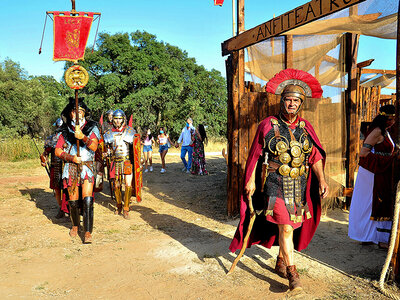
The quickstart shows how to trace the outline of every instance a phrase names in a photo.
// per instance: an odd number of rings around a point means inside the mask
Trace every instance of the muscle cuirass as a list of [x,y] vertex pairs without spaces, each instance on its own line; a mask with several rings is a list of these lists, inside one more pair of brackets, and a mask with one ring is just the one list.
[[271,119],[272,128],[267,134],[264,139],[264,144],[263,155],[267,158],[268,172],[265,181],[264,188],[265,194],[268,198],[268,206],[266,214],[272,214],[276,198],[283,199],[293,222],[301,222],[303,213],[305,210],[307,217],[311,217],[304,197],[306,188],[308,173],[308,159],[313,147],[313,143],[311,138],[305,129],[305,122],[301,120],[294,129],[290,129],[286,123],[279,119]]
[[135,132],[132,127],[126,126],[122,131],[118,131],[108,130],[104,135],[104,141],[108,146],[112,148],[113,153],[112,157],[117,160],[122,160],[129,159],[130,152],[129,151],[130,147],[133,143],[134,136]]

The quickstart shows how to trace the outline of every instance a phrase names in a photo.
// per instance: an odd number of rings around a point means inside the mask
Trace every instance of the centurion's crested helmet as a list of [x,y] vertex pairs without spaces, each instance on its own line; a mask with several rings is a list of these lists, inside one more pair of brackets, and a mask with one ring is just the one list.
[[295,114],[298,113],[306,97],[317,98],[321,98],[323,92],[320,84],[316,78],[310,74],[304,71],[296,69],[285,69],[276,74],[273,78],[270,79],[266,86],[266,91],[274,94],[281,95],[281,109],[285,107],[284,102],[285,97],[295,97],[301,100],[301,104],[298,108]]
[[288,96],[292,96],[297,97],[304,101],[306,97],[318,98],[322,98],[322,89],[320,84],[316,78],[310,74],[304,71],[296,69],[285,69],[278,73],[272,78],[268,82],[266,87],[266,91],[272,93],[279,95],[283,97]]

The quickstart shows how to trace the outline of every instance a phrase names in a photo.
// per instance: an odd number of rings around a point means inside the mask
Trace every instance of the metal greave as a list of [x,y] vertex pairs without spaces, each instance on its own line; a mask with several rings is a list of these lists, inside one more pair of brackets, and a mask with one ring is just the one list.
[[92,233],[93,227],[94,212],[93,205],[94,200],[93,197],[84,197],[83,200],[83,219],[84,231]]

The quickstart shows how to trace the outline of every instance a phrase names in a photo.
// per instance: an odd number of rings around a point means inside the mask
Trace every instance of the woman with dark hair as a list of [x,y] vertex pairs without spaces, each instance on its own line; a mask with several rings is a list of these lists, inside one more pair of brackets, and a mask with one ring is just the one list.
[[164,127],[160,127],[159,130],[159,134],[157,137],[157,142],[159,146],[159,151],[161,159],[162,165],[162,167],[160,173],[164,173],[166,172],[165,157],[171,144],[173,144],[165,130]]
[[392,224],[391,220],[393,212],[393,204],[391,195],[392,189],[392,164],[394,157],[394,153],[395,145],[388,131],[388,130],[395,122],[395,107],[392,105],[385,105],[380,108],[380,112],[374,119],[369,127],[362,147],[360,151],[360,157],[358,173],[352,197],[349,215],[349,226],[348,233],[349,237],[367,244],[372,243],[378,244],[381,248],[386,246],[389,240],[389,234]]
[[[78,200],[82,199],[83,222],[84,228],[84,243],[92,243],[92,238],[91,234],[93,227],[93,207],[94,163],[95,151],[97,150],[100,133],[96,123],[88,118],[90,112],[83,99],[79,99],[78,104],[78,113],[76,110],[74,98],[69,98],[69,104],[63,109],[62,116],[66,121],[61,128],[61,132],[58,138],[55,150],[55,155],[65,161],[62,177],[64,188],[68,189],[70,215],[72,223],[72,227],[69,234],[72,238],[77,236],[80,223],[80,214]],[[77,142],[79,139],[79,156],[77,155],[78,151]]]
[[[154,138],[151,133],[151,129],[147,129],[146,133],[142,138],[141,144],[143,145],[143,152],[145,167],[144,172],[153,171],[152,160],[152,155],[153,151],[152,147],[154,143]],[[149,164],[149,168],[148,170],[148,166]]]
[[208,175],[206,168],[204,145],[208,141],[204,125],[203,124],[199,124],[192,136],[193,144],[193,154],[192,161],[191,174],[196,175]]

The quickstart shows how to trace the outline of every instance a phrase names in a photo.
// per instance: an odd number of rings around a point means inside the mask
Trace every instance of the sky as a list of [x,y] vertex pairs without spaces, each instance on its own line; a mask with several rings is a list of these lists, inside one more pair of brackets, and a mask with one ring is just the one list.
[[[76,0],[76,11],[92,11],[101,13],[99,32],[106,32],[111,34],[122,32],[146,31],[157,36],[157,39],[178,47],[187,52],[189,57],[195,58],[197,63],[204,66],[207,70],[216,69],[225,77],[225,58],[221,53],[221,43],[232,37],[232,0],[225,0],[223,6],[214,6],[214,0],[144,0],[140,1],[134,0]],[[38,55],[45,19],[46,11],[68,11],[72,8],[70,0],[0,0],[3,5],[0,11],[0,18],[3,30],[0,42],[0,62],[7,58],[19,63],[22,68],[30,75],[52,75],[57,80],[61,80],[64,73],[64,62],[56,62],[52,61],[53,41],[53,22],[48,18],[42,48],[42,54]],[[306,0],[245,0],[245,28],[249,29],[256,26],[309,1]],[[370,38],[366,39],[361,37],[358,61],[362,61],[372,58],[376,58],[371,68],[380,69],[395,69],[395,40],[385,41]],[[92,47],[97,24],[97,20],[93,25],[88,41],[88,47]]]

